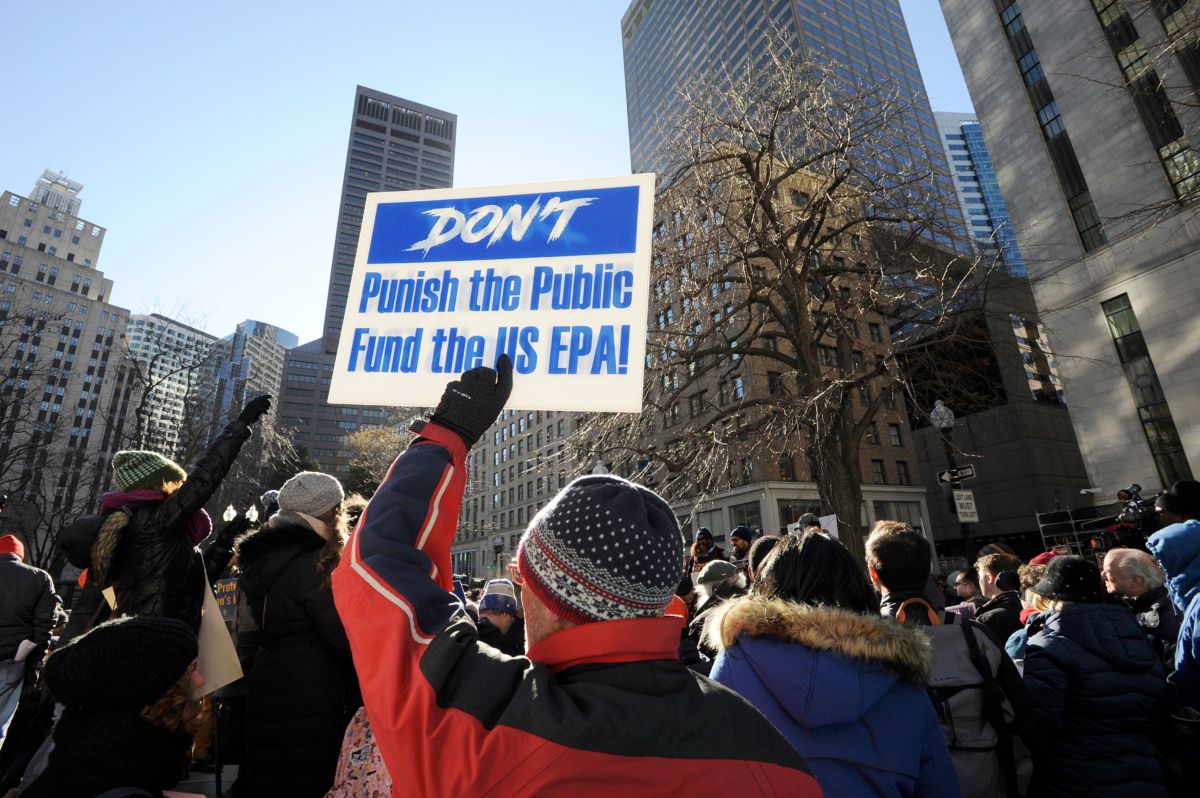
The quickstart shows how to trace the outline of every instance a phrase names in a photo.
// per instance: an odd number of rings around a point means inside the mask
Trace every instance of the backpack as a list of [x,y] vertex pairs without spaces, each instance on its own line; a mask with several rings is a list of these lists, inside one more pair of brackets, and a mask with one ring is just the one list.
[[1003,798],[1022,794],[1012,738],[1007,728],[1013,719],[1012,708],[995,681],[1003,653],[977,623],[964,620],[954,612],[937,613],[923,600],[914,598],[904,602],[896,614],[901,623],[911,604],[928,615],[930,624],[917,627],[930,639],[935,654],[927,687],[965,798]]
[[392,794],[392,780],[375,740],[364,706],[360,707],[348,725],[342,743],[333,786],[324,798],[389,798]]

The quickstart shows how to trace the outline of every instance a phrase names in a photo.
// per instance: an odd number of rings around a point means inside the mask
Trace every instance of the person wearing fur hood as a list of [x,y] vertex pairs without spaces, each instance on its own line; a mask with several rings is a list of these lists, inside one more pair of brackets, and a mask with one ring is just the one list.
[[933,658],[930,643],[921,633],[879,616],[878,599],[858,564],[839,542],[820,530],[784,538],[762,564],[750,595],[717,607],[705,625],[705,640],[719,651],[710,677],[740,693],[765,715],[806,759],[826,795],[944,798],[961,795],[960,786],[925,686]]
[[333,782],[344,729],[361,703],[349,643],[334,604],[330,574],[339,561],[347,533],[342,507],[344,492],[333,476],[316,472],[301,472],[287,481],[277,494],[279,510],[263,527],[238,541],[242,588],[261,641],[247,680],[245,757],[239,772],[239,785],[247,795],[323,796]]

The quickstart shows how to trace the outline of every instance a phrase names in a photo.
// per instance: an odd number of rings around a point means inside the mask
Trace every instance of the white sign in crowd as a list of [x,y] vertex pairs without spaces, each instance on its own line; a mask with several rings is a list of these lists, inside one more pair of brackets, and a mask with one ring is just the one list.
[[653,218],[654,175],[615,178],[486,188],[375,193],[368,196],[329,397],[331,403],[428,407],[436,405],[447,381],[465,370],[482,365],[492,366],[502,352],[511,356],[517,376],[508,406],[532,410],[641,412]]

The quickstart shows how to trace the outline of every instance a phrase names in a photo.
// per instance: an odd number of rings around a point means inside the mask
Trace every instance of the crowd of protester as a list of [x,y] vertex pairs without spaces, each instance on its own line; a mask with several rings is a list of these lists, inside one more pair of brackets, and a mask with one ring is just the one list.
[[[703,526],[686,543],[671,505],[650,489],[608,474],[573,480],[531,520],[506,577],[466,586],[451,573],[449,553],[465,488],[467,453],[498,416],[511,391],[512,365],[503,357],[496,370],[475,368],[454,382],[370,499],[346,495],[336,477],[301,471],[261,496],[261,525],[241,515],[216,530],[205,509],[271,400],[254,399],[188,471],[153,451],[121,451],[112,460],[115,486],[96,514],[72,521],[57,536],[68,561],[85,571],[68,616],[47,573],[25,563],[22,540],[0,536],[0,795],[67,798],[162,796],[188,773],[218,757],[212,729],[221,728],[238,770],[227,796],[305,798],[398,795],[495,795],[1048,796],[1180,796],[1200,793],[1200,482],[1178,482],[1156,499],[1162,528],[1140,548],[1115,548],[1099,559],[1049,551],[1024,562],[1002,543],[983,547],[963,571],[934,575],[930,542],[905,522],[877,521],[866,540],[865,564],[808,515],[794,534],[758,535],[742,525],[727,532],[728,550]],[[213,692],[205,677],[203,609],[215,579],[237,577],[236,658],[245,676]]]

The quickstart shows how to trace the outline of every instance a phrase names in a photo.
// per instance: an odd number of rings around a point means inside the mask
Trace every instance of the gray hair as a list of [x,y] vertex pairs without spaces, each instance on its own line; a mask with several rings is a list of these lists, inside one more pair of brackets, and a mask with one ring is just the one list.
[[1159,563],[1149,554],[1143,551],[1132,549],[1121,551],[1113,566],[1126,578],[1141,577],[1148,589],[1153,590],[1162,586],[1165,581],[1165,574]]

